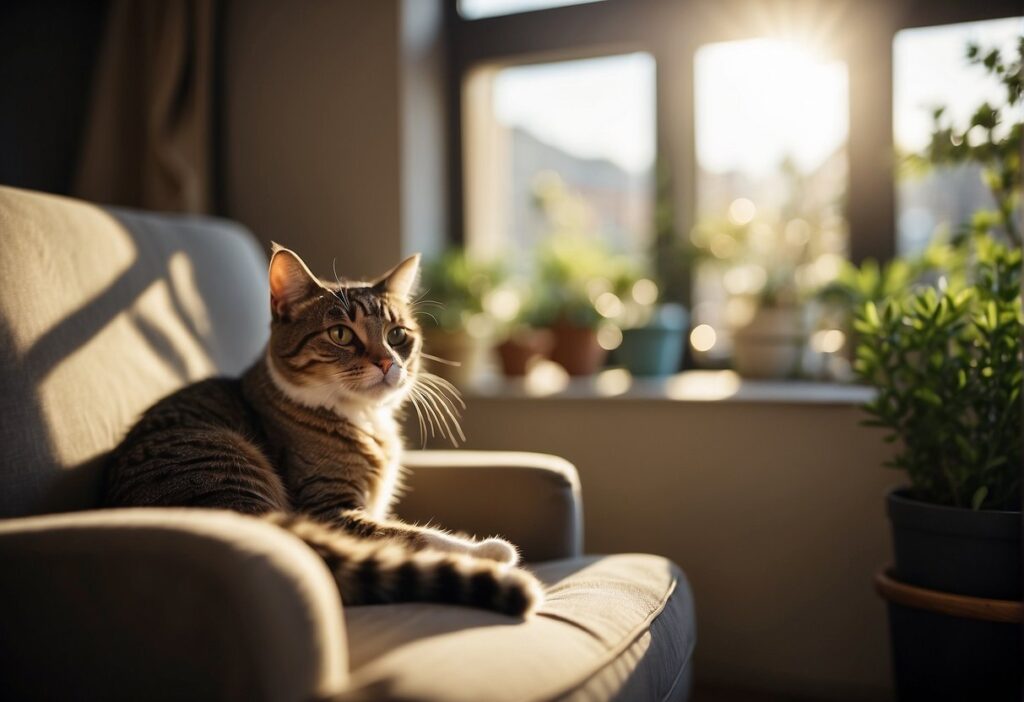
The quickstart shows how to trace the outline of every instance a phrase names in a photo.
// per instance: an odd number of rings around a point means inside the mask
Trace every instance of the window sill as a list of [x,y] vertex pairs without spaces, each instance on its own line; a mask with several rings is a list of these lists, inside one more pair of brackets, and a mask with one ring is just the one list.
[[568,378],[562,375],[533,374],[525,379],[489,378],[463,390],[463,394],[470,399],[526,399],[705,402],[763,403],[809,405],[859,405],[872,399],[875,393],[870,387],[830,382],[744,379],[731,371],[689,371],[658,379],[634,377],[624,370],[612,369],[587,378]]

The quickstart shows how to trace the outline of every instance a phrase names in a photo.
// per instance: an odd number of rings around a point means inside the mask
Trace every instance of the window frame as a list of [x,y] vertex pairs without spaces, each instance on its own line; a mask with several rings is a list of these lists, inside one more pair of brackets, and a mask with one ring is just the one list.
[[[448,205],[453,244],[466,243],[462,117],[464,80],[479,65],[515,65],[643,50],[653,55],[656,63],[656,158],[672,173],[671,189],[676,231],[688,233],[695,223],[697,184],[694,103],[694,55],[703,44],[753,38],[766,34],[741,25],[757,6],[784,13],[821,12],[826,5],[816,0],[649,0],[610,0],[469,20],[458,15],[457,0],[444,0],[447,44],[447,107],[449,172]],[[848,255],[855,264],[869,257],[885,262],[897,253],[896,194],[893,167],[893,41],[896,33],[905,29],[1023,16],[1018,0],[988,0],[984,3],[963,3],[956,0],[897,0],[842,4],[844,34],[835,56],[846,62],[849,76],[848,193],[845,214],[849,226]],[[731,26],[722,21],[723,17],[737,19]],[[671,30],[685,26],[683,34]]]

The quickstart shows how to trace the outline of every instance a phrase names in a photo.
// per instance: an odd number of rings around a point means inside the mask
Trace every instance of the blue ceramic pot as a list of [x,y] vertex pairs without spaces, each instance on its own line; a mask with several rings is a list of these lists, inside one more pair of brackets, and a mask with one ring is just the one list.
[[682,360],[687,328],[687,315],[683,308],[673,305],[664,305],[647,326],[623,330],[623,339],[615,354],[616,360],[635,376],[663,376],[673,374],[679,370]]

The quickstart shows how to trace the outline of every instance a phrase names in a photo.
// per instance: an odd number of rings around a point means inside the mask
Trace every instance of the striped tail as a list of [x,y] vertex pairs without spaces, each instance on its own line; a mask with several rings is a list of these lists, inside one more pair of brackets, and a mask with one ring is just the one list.
[[430,549],[412,550],[406,544],[391,540],[358,538],[298,515],[271,513],[264,518],[301,539],[322,557],[334,576],[345,604],[352,605],[406,602],[433,602],[464,605],[492,610],[513,617],[529,617],[543,602],[543,588],[530,572],[493,561]]

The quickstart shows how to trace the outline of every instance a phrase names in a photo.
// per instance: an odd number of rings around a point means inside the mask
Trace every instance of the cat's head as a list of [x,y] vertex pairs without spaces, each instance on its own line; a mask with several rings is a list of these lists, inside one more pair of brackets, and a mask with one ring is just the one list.
[[274,382],[291,397],[307,405],[332,408],[345,403],[390,405],[399,403],[414,389],[420,370],[422,335],[413,313],[411,299],[419,272],[419,254],[408,258],[372,282],[333,282],[317,279],[297,254],[275,244],[269,268],[270,297],[272,320],[267,360]]

